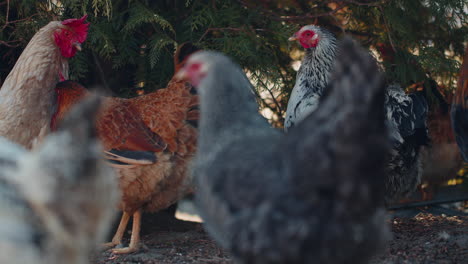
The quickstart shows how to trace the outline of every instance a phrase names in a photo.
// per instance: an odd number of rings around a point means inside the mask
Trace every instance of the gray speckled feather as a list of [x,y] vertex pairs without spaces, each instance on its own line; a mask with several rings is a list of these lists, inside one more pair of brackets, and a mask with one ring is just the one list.
[[[389,137],[393,147],[390,153],[387,164],[387,177],[385,181],[385,200],[389,203],[408,195],[415,190],[420,181],[422,172],[420,152],[421,146],[426,145],[429,141],[426,123],[428,108],[426,100],[421,94],[407,95],[399,85],[389,85],[385,91],[385,117],[389,133]],[[336,47],[334,35],[317,26],[309,25],[311,29],[319,35],[320,40],[317,47],[308,49],[297,76],[296,83],[288,103],[288,108],[284,125],[286,129],[298,124],[304,118],[318,108],[322,97],[326,92],[328,82],[333,80],[329,78],[334,60],[346,55],[348,51]]]
[[349,39],[345,39],[341,45],[350,51],[340,59],[335,68],[335,77],[324,97],[323,106],[285,135],[274,129],[259,115],[250,84],[238,66],[226,57],[215,52],[201,52],[192,56],[187,63],[201,61],[207,65],[207,74],[198,87],[201,101],[201,114],[198,149],[193,165],[193,171],[198,190],[195,196],[208,232],[241,263],[350,263],[363,263],[383,245],[388,236],[383,207],[383,165],[387,146],[382,106],[384,98],[381,77],[369,56]]
[[296,82],[288,102],[284,126],[286,130],[303,120],[309,114],[317,108],[324,89],[328,82],[329,76],[332,70],[336,54],[336,39],[333,34],[316,26],[308,26],[319,35],[320,41],[317,47],[306,49],[306,53],[296,77]]
[[94,117],[99,105],[97,98],[92,98],[77,106],[66,119],[59,131],[46,137],[43,143],[30,152],[0,137],[0,263],[24,264],[28,263],[45,264],[57,264],[61,263],[82,264],[89,264],[90,254],[103,239],[109,227],[118,199],[116,179],[111,170],[101,162],[101,152],[95,136]]

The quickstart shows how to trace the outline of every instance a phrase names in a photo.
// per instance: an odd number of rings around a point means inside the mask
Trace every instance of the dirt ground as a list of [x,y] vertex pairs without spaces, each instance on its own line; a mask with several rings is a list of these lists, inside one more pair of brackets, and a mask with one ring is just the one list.
[[[93,263],[100,264],[141,264],[174,263],[180,264],[191,263],[230,263],[229,256],[210,239],[204,230],[202,224],[195,222],[184,221],[176,219],[172,215],[165,213],[160,213],[156,214],[147,214],[143,215],[142,226],[142,239],[143,245],[141,250],[136,253],[125,255],[116,255],[108,251],[100,252]],[[127,234],[124,241],[125,245],[128,245],[130,234]]]
[[[397,217],[390,220],[393,232],[393,237],[384,253],[380,254],[372,260],[371,264],[384,263],[413,263],[417,264],[428,263],[467,263],[468,257],[468,216],[455,216],[435,215],[423,212],[411,217]],[[96,256],[94,263],[105,264],[142,264],[165,263],[232,263],[227,253],[217,246],[208,236],[200,223],[177,220],[169,214],[161,213],[144,216],[142,228],[142,238],[144,245],[139,252],[126,255],[115,255],[107,251],[102,252]],[[124,243],[129,243],[128,234]]]
[[412,263],[416,264],[431,263],[449,264],[450,263],[468,263],[468,216],[448,216],[440,215],[436,216],[428,213],[421,213],[411,218],[394,218],[391,222],[393,237],[385,252],[373,259],[372,264],[383,263]]

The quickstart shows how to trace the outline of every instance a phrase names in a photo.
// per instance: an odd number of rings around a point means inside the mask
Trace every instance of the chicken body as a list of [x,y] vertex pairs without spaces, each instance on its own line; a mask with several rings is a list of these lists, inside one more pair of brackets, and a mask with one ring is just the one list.
[[[188,165],[195,152],[197,135],[196,123],[198,119],[198,98],[190,84],[184,81],[172,80],[165,89],[161,89],[155,92],[138,97],[129,99],[105,97],[96,121],[97,132],[105,149],[106,157],[116,172],[122,197],[119,207],[123,212],[121,223],[112,241],[106,246],[114,246],[120,244],[128,221],[130,216],[134,216],[132,236],[129,247],[125,248],[114,249],[114,253],[129,253],[138,250],[141,211],[153,212],[167,208],[192,191],[192,183],[187,171]],[[75,82],[67,81],[59,84],[56,89],[58,96],[58,107],[52,122],[52,129],[73,104],[89,94],[85,88]]]
[[[197,187],[196,198],[205,225],[210,234],[241,263],[337,263],[363,263],[382,246],[388,235],[383,208],[383,168],[386,146],[382,104],[384,99],[383,88],[380,75],[368,56],[349,39],[344,41],[343,48],[349,50],[336,67],[334,80],[323,106],[313,113],[286,135],[272,128],[264,118],[260,116],[250,83],[240,68],[223,55],[212,52],[203,52],[192,55],[181,74],[202,82],[197,86],[201,103],[200,136],[194,164],[194,177]],[[332,112],[335,118],[329,118]]]
[[82,41],[71,39],[71,45],[78,45],[86,39],[87,24],[83,24],[86,17],[74,20],[71,25],[67,21],[53,21],[39,30],[33,37],[19,58],[14,67],[5,80],[0,90],[0,135],[27,148],[31,147],[49,132],[50,119],[54,110],[53,105],[55,98],[54,88],[61,76],[68,78],[68,58],[63,55],[63,49],[77,49],[73,46],[71,47],[63,42],[57,43],[58,39],[65,32],[75,32],[75,27],[85,25],[84,33],[80,27],[78,34]]
[[[407,95],[399,85],[391,85],[386,88],[385,101],[386,122],[390,132],[390,140],[393,146],[387,163],[387,177],[385,181],[385,201],[389,203],[404,197],[414,191],[420,182],[422,171],[420,150],[423,145],[427,145],[429,140],[427,130],[426,122],[428,107],[424,96],[419,93]],[[285,129],[287,130],[296,125],[319,106],[322,95],[326,92],[333,63],[348,51],[337,48],[335,36],[326,30],[314,25],[309,25],[302,28],[289,40],[298,40],[307,51],[297,75],[296,83],[288,103],[285,121]]]
[[32,152],[28,152],[20,146],[0,137],[0,262],[19,264],[59,264],[63,263],[78,264],[89,263],[89,259],[98,242],[104,238],[114,215],[113,207],[118,203],[117,181],[110,168],[104,164],[100,157],[100,146],[96,139],[93,124],[93,116],[97,110],[99,101],[94,98],[75,108],[59,131],[45,138],[44,142]]
[[451,110],[451,116],[452,126],[454,130],[456,140],[464,161],[468,163],[468,47],[465,51],[464,59],[461,68],[456,91],[454,103]]

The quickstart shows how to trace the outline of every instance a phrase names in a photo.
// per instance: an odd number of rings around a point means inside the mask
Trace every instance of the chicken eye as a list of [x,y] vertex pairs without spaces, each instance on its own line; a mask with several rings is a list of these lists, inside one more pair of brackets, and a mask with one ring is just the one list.
[[194,63],[189,66],[190,71],[195,72],[199,71],[201,67],[201,64],[199,63]]

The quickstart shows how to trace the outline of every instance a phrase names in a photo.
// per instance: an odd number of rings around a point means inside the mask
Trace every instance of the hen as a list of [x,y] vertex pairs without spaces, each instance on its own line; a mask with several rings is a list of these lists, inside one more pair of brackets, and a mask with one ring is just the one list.
[[63,263],[78,264],[89,263],[90,254],[99,242],[104,238],[114,215],[113,207],[118,203],[117,183],[111,169],[101,161],[101,156],[93,125],[93,117],[100,103],[96,97],[85,102],[73,110],[61,128],[56,133],[49,135],[33,152],[27,152],[23,147],[13,143],[4,138],[0,138],[0,263],[35,264],[59,264]]
[[[390,130],[390,138],[393,146],[387,164],[387,176],[385,182],[385,201],[389,203],[405,196],[412,192],[420,182],[422,172],[420,150],[422,146],[427,144],[429,140],[427,132],[426,121],[428,107],[424,96],[419,93],[407,95],[399,85],[389,85],[386,90],[385,101],[386,123]],[[288,104],[285,121],[285,130],[297,124],[318,107],[322,96],[326,91],[334,61],[339,57],[337,53],[341,52],[340,56],[344,56],[347,51],[337,48],[335,36],[326,30],[314,25],[309,25],[301,28],[290,40],[297,40],[307,50],[296,78],[296,83],[291,94]]]
[[335,77],[321,107],[288,133],[284,134],[272,128],[264,118],[260,116],[251,85],[240,68],[225,56],[214,52],[199,52],[190,57],[185,68],[179,73],[181,77],[188,76],[199,91],[201,106],[199,138],[193,171],[197,188],[196,199],[208,232],[241,263],[363,263],[383,245],[388,235],[383,208],[382,179],[386,148],[386,140],[383,112],[384,89],[380,75],[368,55],[350,39],[345,39],[340,47],[348,51],[335,66]]
[[458,81],[457,88],[455,96],[454,104],[452,105],[451,114],[452,125],[456,139],[458,145],[464,161],[468,163],[468,48],[466,48],[463,63],[461,67],[460,75]]
[[70,19],[63,21],[53,21],[39,30],[33,37],[19,58],[14,67],[5,80],[0,90],[0,135],[29,149],[49,131],[49,124],[53,110],[52,105],[55,99],[54,88],[61,76],[68,79],[68,59],[74,56],[77,50],[81,50],[80,44],[85,41],[89,24],[85,22],[86,16],[79,19]]
[[[186,194],[192,191],[191,182],[187,174],[187,166],[195,151],[197,132],[196,123],[198,119],[198,99],[191,85],[185,81],[171,80],[167,88],[135,98],[128,99],[109,97],[104,98],[96,122],[98,136],[101,140],[105,150],[106,157],[117,173],[122,194],[122,200],[118,207],[124,212],[120,224],[113,239],[107,246],[112,247],[120,244],[130,217],[133,216],[133,224],[130,245],[126,248],[113,249],[113,253],[129,253],[138,250],[141,216],[142,211],[153,212],[164,209],[175,203]],[[53,129],[69,108],[89,93],[85,88],[76,82],[67,81],[58,84],[56,88],[58,105],[51,124]],[[175,57],[176,70],[179,65],[184,63],[184,57],[195,50],[193,45],[185,44],[180,47]]]

